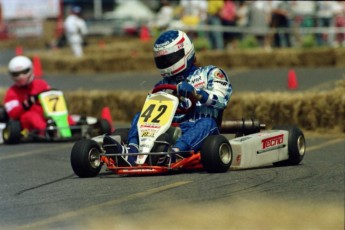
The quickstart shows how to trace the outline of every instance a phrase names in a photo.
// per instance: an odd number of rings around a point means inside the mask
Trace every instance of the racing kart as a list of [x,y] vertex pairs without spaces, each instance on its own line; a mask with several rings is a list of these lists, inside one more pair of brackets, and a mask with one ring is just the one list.
[[[33,96],[36,97],[43,109],[47,124],[47,128],[44,130],[35,130],[29,131],[21,127],[19,120],[13,120],[9,118],[4,107],[0,107],[0,122],[5,124],[2,130],[2,139],[5,144],[16,144],[20,142],[41,141],[75,141],[79,139],[88,138],[103,134],[111,134],[111,124],[106,119],[77,115],[70,115],[68,111],[63,92],[56,89],[52,89]],[[74,125],[70,125],[68,118],[73,120]]]
[[[174,113],[187,113],[194,109],[198,99],[194,96],[188,98],[193,104],[187,109],[179,107],[179,99],[176,95],[176,86],[170,85],[160,85],[147,95],[137,126],[139,135],[139,153],[118,153],[109,151],[115,144],[104,143],[104,134],[90,139],[81,140],[75,143],[71,151],[70,159],[72,168],[76,175],[80,177],[96,177],[104,164],[109,171],[119,175],[159,174],[182,170],[204,170],[209,173],[221,173],[226,172],[230,169],[241,169],[272,165],[297,165],[302,161],[306,150],[305,140],[303,132],[297,126],[278,126],[271,130],[265,130],[265,125],[256,120],[244,120],[222,121],[222,112],[217,122],[222,134],[209,136],[204,140],[201,149],[197,152],[192,151],[174,152],[171,147],[182,133],[178,125],[172,123]],[[125,145],[129,128],[122,128],[114,131],[110,137]],[[125,160],[130,156],[136,156],[136,162],[132,165]],[[230,139],[224,134],[235,134],[234,138]]]

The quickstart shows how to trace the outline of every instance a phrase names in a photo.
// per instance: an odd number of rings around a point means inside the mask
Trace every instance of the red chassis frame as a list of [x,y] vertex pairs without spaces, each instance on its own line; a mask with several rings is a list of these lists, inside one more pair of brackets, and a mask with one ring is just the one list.
[[166,173],[170,171],[183,169],[188,170],[199,170],[203,168],[201,163],[201,159],[200,152],[194,153],[196,152],[191,152],[189,156],[181,159],[175,163],[171,163],[165,166],[151,166],[147,164],[140,165],[134,166],[130,166],[124,167],[115,165],[115,161],[109,156],[101,156],[101,160],[107,167],[111,171],[117,174],[122,175],[130,175],[159,174]]

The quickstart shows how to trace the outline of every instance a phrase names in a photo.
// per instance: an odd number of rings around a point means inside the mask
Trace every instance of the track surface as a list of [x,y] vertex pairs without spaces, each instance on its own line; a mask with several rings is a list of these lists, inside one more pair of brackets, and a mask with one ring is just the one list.
[[[239,222],[237,229],[255,229],[259,223],[262,229],[344,229],[344,166],[345,140],[344,135],[319,135],[307,133],[306,137],[307,143],[307,154],[301,165],[290,167],[268,167],[248,170],[232,171],[222,174],[209,174],[202,172],[191,172],[160,176],[132,177],[120,177],[104,171],[97,178],[81,179],[76,177],[71,169],[69,157],[73,143],[30,143],[11,146],[0,145],[0,225],[2,229],[103,229],[109,227],[115,229],[142,229],[143,225],[148,229],[208,229],[212,228],[225,229]],[[127,73],[123,74],[86,75],[81,78],[64,75],[50,75],[45,77],[53,86],[66,91],[79,88],[108,90],[133,89],[133,81],[138,81],[140,90],[150,90],[152,85],[160,78],[154,73],[148,73],[144,75]],[[236,70],[231,73],[234,92],[253,91],[288,91],[286,86],[288,69],[273,70]],[[321,68],[319,69],[296,69],[300,91],[318,91],[332,88],[335,81],[343,78],[344,68]],[[6,87],[11,83],[8,79],[1,82],[1,87]],[[240,225],[254,220],[254,224],[246,228]],[[319,217],[311,217],[310,213],[321,213]],[[247,208],[243,208],[249,201],[251,205]],[[223,227],[214,223],[225,223]],[[272,222],[278,225],[269,227]],[[194,214],[200,218],[191,218]],[[297,223],[305,224],[300,227]]]
[[[290,70],[295,70],[298,87],[294,92],[309,91],[320,91],[332,89],[336,81],[341,79],[345,79],[345,68],[321,67],[323,68],[298,68],[292,69],[287,68],[273,69],[256,69],[252,70],[246,69],[242,69],[226,70],[233,86],[234,93],[249,91],[259,92],[264,91],[272,91],[281,92],[286,91],[293,92],[287,88],[288,74]],[[110,73],[88,74],[62,74],[46,73],[43,78],[47,80],[52,87],[60,89],[64,91],[73,91],[78,89],[91,90],[139,90],[150,91],[152,88],[161,78],[156,71],[146,73],[142,72],[134,73],[130,72],[126,73]],[[12,84],[11,80],[4,71],[0,72],[0,88],[6,88]]]
[[342,210],[344,203],[344,151],[345,141],[344,137],[334,136],[330,137],[310,135],[306,135],[308,147],[306,155],[301,165],[285,167],[269,167],[247,170],[230,171],[223,174],[209,174],[202,172],[189,172],[162,176],[130,177],[120,177],[103,170],[99,176],[94,178],[82,179],[75,176],[71,168],[69,158],[73,143],[37,144],[30,143],[12,146],[1,146],[0,163],[0,226],[7,228],[13,228],[22,227],[34,229],[69,228],[82,228],[84,222],[97,221],[96,217],[103,215],[109,218],[117,218],[124,216],[129,219],[137,214],[156,212],[159,207],[166,213],[174,207],[170,205],[184,203],[205,206],[209,204],[231,204],[236,201],[247,200],[278,200],[285,203],[296,202],[306,205],[315,203],[331,205]]

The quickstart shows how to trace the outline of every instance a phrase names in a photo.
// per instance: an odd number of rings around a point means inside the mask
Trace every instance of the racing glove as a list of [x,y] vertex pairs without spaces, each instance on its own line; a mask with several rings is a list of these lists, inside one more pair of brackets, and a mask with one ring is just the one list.
[[195,93],[195,88],[190,84],[184,81],[178,84],[177,85],[177,93],[180,98],[180,96],[184,97],[187,97],[194,93]]
[[29,110],[30,109],[32,105],[36,103],[36,97],[31,95],[29,97],[22,102],[22,105],[25,110]]
[[194,94],[201,103],[206,103],[207,99],[208,101],[209,94],[205,91],[201,89],[196,90],[193,86],[188,83],[184,81],[184,82],[179,83],[177,86],[177,92],[178,96],[188,97],[189,96],[192,94]]

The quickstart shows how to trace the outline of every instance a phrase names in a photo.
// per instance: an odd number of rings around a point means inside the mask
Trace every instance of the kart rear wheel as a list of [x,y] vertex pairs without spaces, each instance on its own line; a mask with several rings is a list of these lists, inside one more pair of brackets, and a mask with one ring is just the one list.
[[99,135],[107,134],[111,134],[112,130],[111,124],[105,119],[102,118],[98,119],[98,120],[97,124],[96,124],[99,131]]
[[222,173],[228,171],[230,167],[232,162],[233,154],[231,146],[227,138],[221,135],[214,135],[206,138],[202,146],[200,151],[201,155],[201,162],[205,170],[210,173]]
[[21,125],[19,121],[15,120],[9,120],[6,124],[6,126],[2,133],[3,137],[3,140],[5,144],[16,144],[20,142],[21,136]]
[[72,148],[71,155],[70,159],[72,168],[76,175],[82,178],[90,177],[94,177],[98,175],[100,171],[102,166],[100,156],[101,151],[99,146],[97,142],[93,140],[87,139],[82,139],[84,140],[77,141]]
[[289,159],[282,161],[274,163],[275,166],[279,166],[296,165],[300,163],[303,159],[306,151],[306,143],[305,138],[303,133],[298,127],[294,126],[289,126],[285,125],[287,126],[277,126],[272,129],[279,130],[285,130],[289,132],[288,137],[288,151]]

